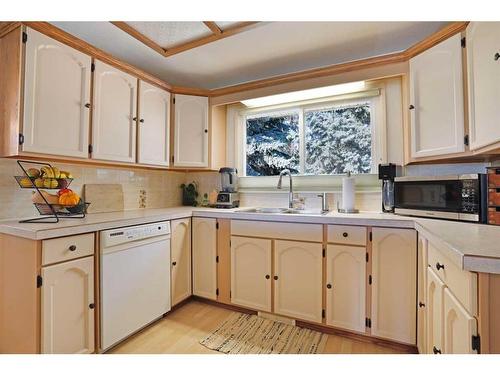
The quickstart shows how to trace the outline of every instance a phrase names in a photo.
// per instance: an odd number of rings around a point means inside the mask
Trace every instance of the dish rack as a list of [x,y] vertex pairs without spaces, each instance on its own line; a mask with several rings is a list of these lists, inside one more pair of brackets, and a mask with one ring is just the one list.
[[33,203],[42,217],[27,219],[19,221],[21,223],[58,223],[60,217],[75,218],[81,219],[85,217],[87,209],[90,204],[91,203],[85,202],[81,199],[77,205],[69,206],[49,203],[40,190],[57,190],[63,188],[68,188],[73,180],[72,178],[50,178],[51,182],[56,181],[57,185],[42,186],[38,187],[35,183],[36,178],[29,175],[25,166],[26,165],[30,165],[47,166],[52,169],[52,165],[48,163],[29,161],[18,160],[17,163],[23,172],[23,176],[14,176],[21,189],[35,189],[38,194],[42,197],[44,203]]

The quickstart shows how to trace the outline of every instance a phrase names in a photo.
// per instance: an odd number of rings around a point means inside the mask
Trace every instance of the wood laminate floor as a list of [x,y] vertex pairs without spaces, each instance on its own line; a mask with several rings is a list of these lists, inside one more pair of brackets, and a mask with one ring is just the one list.
[[[223,354],[204,347],[198,342],[210,333],[231,314],[230,310],[197,301],[190,301],[164,318],[151,325],[108,352],[115,354]],[[328,339],[324,353],[335,354],[396,354],[401,353],[395,349],[369,342],[365,342],[335,335],[328,335]]]

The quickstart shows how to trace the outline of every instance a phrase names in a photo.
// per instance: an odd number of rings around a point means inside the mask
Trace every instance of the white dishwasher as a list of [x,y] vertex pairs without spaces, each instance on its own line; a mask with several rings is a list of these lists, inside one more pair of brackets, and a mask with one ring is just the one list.
[[151,224],[101,231],[100,238],[101,327],[101,349],[104,351],[160,317],[171,309],[170,290],[170,222],[160,222]]

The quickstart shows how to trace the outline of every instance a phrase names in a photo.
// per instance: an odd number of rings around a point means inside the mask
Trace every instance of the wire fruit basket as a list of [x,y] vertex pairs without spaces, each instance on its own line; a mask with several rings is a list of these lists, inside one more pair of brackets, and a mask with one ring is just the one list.
[[37,202],[33,203],[36,208],[42,217],[27,219],[19,221],[21,223],[59,223],[59,217],[76,218],[84,218],[86,214],[90,202],[84,202],[81,198],[77,205],[65,205],[50,203],[40,189],[47,190],[52,190],[67,189],[73,180],[73,178],[64,177],[62,178],[36,176],[30,176],[25,166],[26,164],[33,165],[39,165],[53,169],[52,165],[48,163],[18,160],[17,163],[23,172],[24,176],[14,176],[21,189],[35,189],[36,193],[41,197],[43,202]]

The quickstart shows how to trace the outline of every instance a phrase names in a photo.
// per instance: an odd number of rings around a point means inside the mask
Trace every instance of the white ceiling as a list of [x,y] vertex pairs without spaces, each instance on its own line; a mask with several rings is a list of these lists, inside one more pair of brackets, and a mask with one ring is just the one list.
[[174,85],[211,89],[223,87],[278,75],[340,63],[400,51],[405,49],[443,27],[448,22],[264,22],[242,33],[193,49],[166,58],[149,48],[109,22],[52,22],[53,24],[101,49]]

